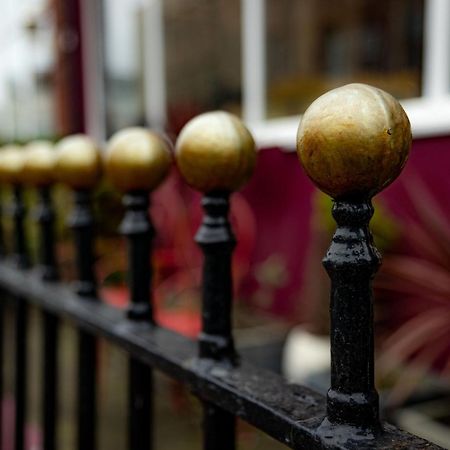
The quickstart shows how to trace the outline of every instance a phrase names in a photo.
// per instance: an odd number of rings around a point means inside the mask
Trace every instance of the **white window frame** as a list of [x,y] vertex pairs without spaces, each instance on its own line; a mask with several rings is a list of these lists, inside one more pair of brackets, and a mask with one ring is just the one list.
[[[423,138],[444,135],[450,135],[450,26],[450,0],[425,0],[423,80],[422,89],[423,94],[420,98],[406,99],[401,102],[410,119],[414,138]],[[244,71],[243,84],[244,95],[244,119],[253,133],[259,147],[281,147],[292,151],[295,147],[296,132],[302,115],[263,120],[254,120],[254,118],[266,117],[265,102],[255,102],[255,105],[261,105],[259,111],[254,111],[245,104],[248,97],[245,92],[252,89],[251,82],[258,76],[257,72],[266,72],[264,57],[259,66],[253,61],[249,61],[244,51],[243,67]],[[264,21],[265,0],[240,0],[246,6],[242,8],[243,16],[242,21],[244,25],[256,17],[261,17],[260,22]],[[260,43],[252,42],[256,39],[243,31],[243,48],[253,46],[251,51],[265,51],[265,36],[263,35]],[[246,115],[245,112],[251,110],[252,114]],[[265,89],[262,95],[266,95]]]
[[[297,127],[301,119],[301,115],[267,119],[266,40],[266,0],[241,0],[241,13],[243,118],[253,133],[259,148],[278,147],[288,150],[294,150]],[[422,97],[403,100],[402,103],[410,119],[414,138],[420,138],[450,135],[450,26],[450,0],[425,0],[424,37],[424,52],[422,80]],[[135,2],[143,9],[146,23],[146,46],[144,58],[144,66],[145,110],[147,122],[156,128],[163,129],[166,122],[167,94],[165,67],[164,23],[162,0],[139,0]],[[95,12],[87,5],[84,16],[85,30],[84,36],[91,44],[83,46],[88,49],[86,69],[86,100],[88,119],[92,133],[101,139],[105,137],[104,122],[105,105],[101,87],[102,69],[100,52],[92,51],[92,31]],[[82,3],[89,5],[89,0]]]

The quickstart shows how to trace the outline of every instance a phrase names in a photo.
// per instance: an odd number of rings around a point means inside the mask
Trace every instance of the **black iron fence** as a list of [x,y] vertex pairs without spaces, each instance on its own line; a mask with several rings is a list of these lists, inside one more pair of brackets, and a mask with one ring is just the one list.
[[[58,329],[61,319],[68,318],[78,326],[77,449],[84,450],[96,449],[96,337],[104,337],[127,352],[129,361],[128,402],[128,449],[148,450],[152,447],[153,371],[158,370],[186,385],[203,403],[203,448],[209,450],[233,450],[235,446],[235,418],[240,417],[292,449],[435,449],[439,447],[380,421],[377,394],[374,385],[372,300],[371,279],[379,264],[379,255],[373,246],[368,224],[373,212],[369,198],[397,176],[404,163],[410,143],[409,123],[388,97],[381,120],[373,98],[379,107],[381,94],[356,86],[356,92],[343,92],[355,101],[331,114],[333,122],[327,123],[334,100],[319,106],[319,125],[313,112],[305,116],[298,138],[300,157],[309,175],[323,189],[337,199],[332,210],[338,226],[324,264],[332,279],[331,308],[331,387],[326,398],[305,387],[289,384],[279,376],[252,366],[241,360],[234,347],[231,325],[232,293],[231,258],[235,240],[228,218],[229,195],[250,177],[256,158],[253,140],[238,119],[225,113],[209,113],[192,120],[182,132],[177,143],[176,156],[178,167],[189,184],[205,193],[203,198],[204,218],[195,239],[204,252],[202,292],[202,332],[196,342],[161,327],[153,321],[149,256],[154,232],[149,212],[149,192],[157,186],[168,171],[170,160],[167,144],[153,133],[137,128],[126,130],[113,137],[107,150],[104,167],[112,182],[124,192],[125,215],[119,230],[128,238],[130,305],[126,313],[106,304],[99,298],[94,271],[92,193],[100,173],[101,161],[95,145],[85,136],[69,137],[60,142],[55,152],[41,144],[25,152],[10,148],[0,154],[0,176],[13,190],[13,203],[2,210],[14,219],[14,253],[2,256],[0,263],[0,289],[14,298],[16,330],[14,355],[2,350],[0,358],[13,358],[15,367],[15,450],[24,450],[24,422],[26,407],[27,313],[29,304],[37,305],[44,315],[43,330],[42,389],[44,450],[54,450],[57,416],[57,361]],[[57,181],[65,182],[73,189],[74,201],[68,224],[72,228],[77,258],[78,281],[73,286],[60,281],[54,247],[54,212],[52,204],[52,184]],[[40,230],[40,263],[35,267],[30,267],[24,223],[27,218],[22,189],[23,184],[33,184],[39,191],[39,203],[33,216]],[[369,134],[382,120],[388,121],[380,134]],[[373,119],[368,121],[360,102],[376,109],[369,112]],[[1,320],[4,306],[3,298],[0,304]],[[330,154],[334,165],[325,160]]]

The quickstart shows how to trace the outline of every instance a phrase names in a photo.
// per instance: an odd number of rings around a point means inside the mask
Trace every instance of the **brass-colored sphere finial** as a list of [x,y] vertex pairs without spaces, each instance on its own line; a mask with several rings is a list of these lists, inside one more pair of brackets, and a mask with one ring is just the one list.
[[3,147],[0,154],[0,178],[2,182],[13,184],[19,184],[23,183],[23,171],[25,160],[25,152],[22,147],[15,145],[8,145]]
[[91,138],[85,135],[77,134],[62,139],[57,145],[57,159],[55,171],[57,180],[68,185],[74,189],[88,189],[94,187],[97,183],[99,179],[101,171],[101,159],[98,147]]
[[108,144],[107,150],[104,161],[105,169],[107,175],[115,187],[124,192],[136,190],[146,190],[150,191],[154,189],[162,182],[169,172],[172,160],[169,148],[165,141],[161,137],[147,129],[138,127],[132,127],[120,131],[113,135]]
[[50,141],[39,140],[29,143],[25,148],[25,161],[23,171],[23,178],[25,183],[38,187],[43,187],[51,185],[55,180],[56,152],[53,145]]
[[379,89],[363,84],[350,84],[330,91],[314,101],[304,114],[298,130],[297,139],[297,152],[304,169],[317,187],[334,198],[370,197],[381,191],[399,175],[407,160],[412,140],[409,120],[399,102],[389,94]]
[[188,184],[199,191],[206,192],[217,190],[235,191],[248,181],[253,171],[256,161],[256,154],[255,143],[250,133],[239,118],[229,113],[221,111],[216,111],[202,114],[189,121],[181,131],[176,144],[176,159],[178,167]]

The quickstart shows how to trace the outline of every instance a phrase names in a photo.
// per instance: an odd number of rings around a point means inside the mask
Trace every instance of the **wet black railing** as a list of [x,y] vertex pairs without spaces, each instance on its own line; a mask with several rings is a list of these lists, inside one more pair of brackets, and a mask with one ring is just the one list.
[[[4,349],[2,326],[0,359],[15,359],[15,450],[23,450],[26,408],[27,312],[29,303],[43,310],[42,411],[45,450],[54,450],[57,418],[57,354],[59,319],[70,319],[78,328],[77,427],[77,449],[86,450],[96,449],[96,339],[102,336],[125,351],[129,357],[128,409],[128,449],[134,450],[152,449],[153,397],[153,371],[157,370],[186,385],[203,404],[203,448],[209,450],[235,450],[235,417],[243,419],[293,449],[435,449],[439,447],[379,421],[377,393],[374,386],[373,327],[371,281],[380,261],[367,226],[373,212],[369,199],[397,176],[405,162],[411,139],[408,120],[394,100],[377,90],[356,84],[328,94],[306,112],[298,136],[299,155],[307,173],[319,187],[335,198],[333,213],[338,226],[324,264],[332,280],[331,305],[331,387],[326,398],[307,388],[287,383],[280,376],[252,366],[240,359],[233,344],[231,262],[235,239],[228,218],[230,194],[249,179],[256,160],[253,139],[237,118],[226,113],[209,113],[192,120],[180,134],[175,153],[179,171],[190,185],[203,192],[204,217],[195,239],[204,252],[202,291],[202,332],[196,342],[155,324],[152,311],[150,255],[154,230],[149,213],[149,193],[160,183],[168,171],[171,159],[166,142],[147,130],[135,128],[122,131],[112,138],[105,155],[105,173],[123,193],[126,212],[119,231],[128,238],[130,305],[126,312],[105,304],[98,294],[94,269],[92,195],[102,165],[95,145],[84,136],[67,137],[53,151],[47,143],[36,144],[26,151],[9,148],[0,153],[0,180],[13,188],[13,205],[3,205],[2,212],[14,219],[14,251],[0,260],[0,290],[14,299],[16,329],[14,354]],[[59,281],[53,234],[55,216],[52,204],[52,185],[61,180],[74,191],[73,209],[67,224],[72,228],[77,260],[78,280],[74,285]],[[28,217],[22,197],[23,184],[35,185],[41,195],[33,218],[40,227],[40,262],[30,268],[24,222]],[[0,303],[0,318],[3,324],[4,295]]]

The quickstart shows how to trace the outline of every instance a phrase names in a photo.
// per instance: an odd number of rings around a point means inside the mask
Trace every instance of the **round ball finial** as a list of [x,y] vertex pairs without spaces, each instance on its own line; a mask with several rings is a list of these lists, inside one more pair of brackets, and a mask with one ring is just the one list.
[[87,136],[81,134],[77,134],[62,139],[57,145],[56,176],[57,180],[68,185],[74,189],[88,189],[94,187],[98,181],[101,171],[101,160],[99,151],[96,144]]
[[23,170],[23,177],[25,183],[38,187],[43,187],[51,185],[55,180],[56,152],[53,145],[50,141],[41,140],[29,143],[25,148],[25,162]]
[[406,114],[398,101],[389,94],[377,88],[362,84],[350,84],[330,91],[314,101],[304,114],[298,130],[297,139],[297,153],[306,172],[318,188],[336,199],[360,197],[370,197],[381,191],[399,175],[407,160],[412,140],[410,124]]
[[239,118],[226,112],[218,111],[199,115],[187,123],[179,135],[176,146],[176,159],[178,167],[188,184],[199,191],[208,192],[216,190],[235,191],[248,181],[253,171],[256,161],[256,151],[254,141],[250,133]]
[[22,147],[15,145],[8,145],[3,147],[0,155],[0,178],[3,182],[13,184],[20,184],[24,181],[23,178],[23,172],[25,161],[25,152]]
[[156,188],[163,180],[167,175],[170,169],[172,159],[169,148],[165,141],[158,135],[145,128],[134,127],[122,130],[113,135],[109,142],[104,162],[106,173],[113,184],[120,190],[126,192],[137,190],[143,190],[150,191]]

